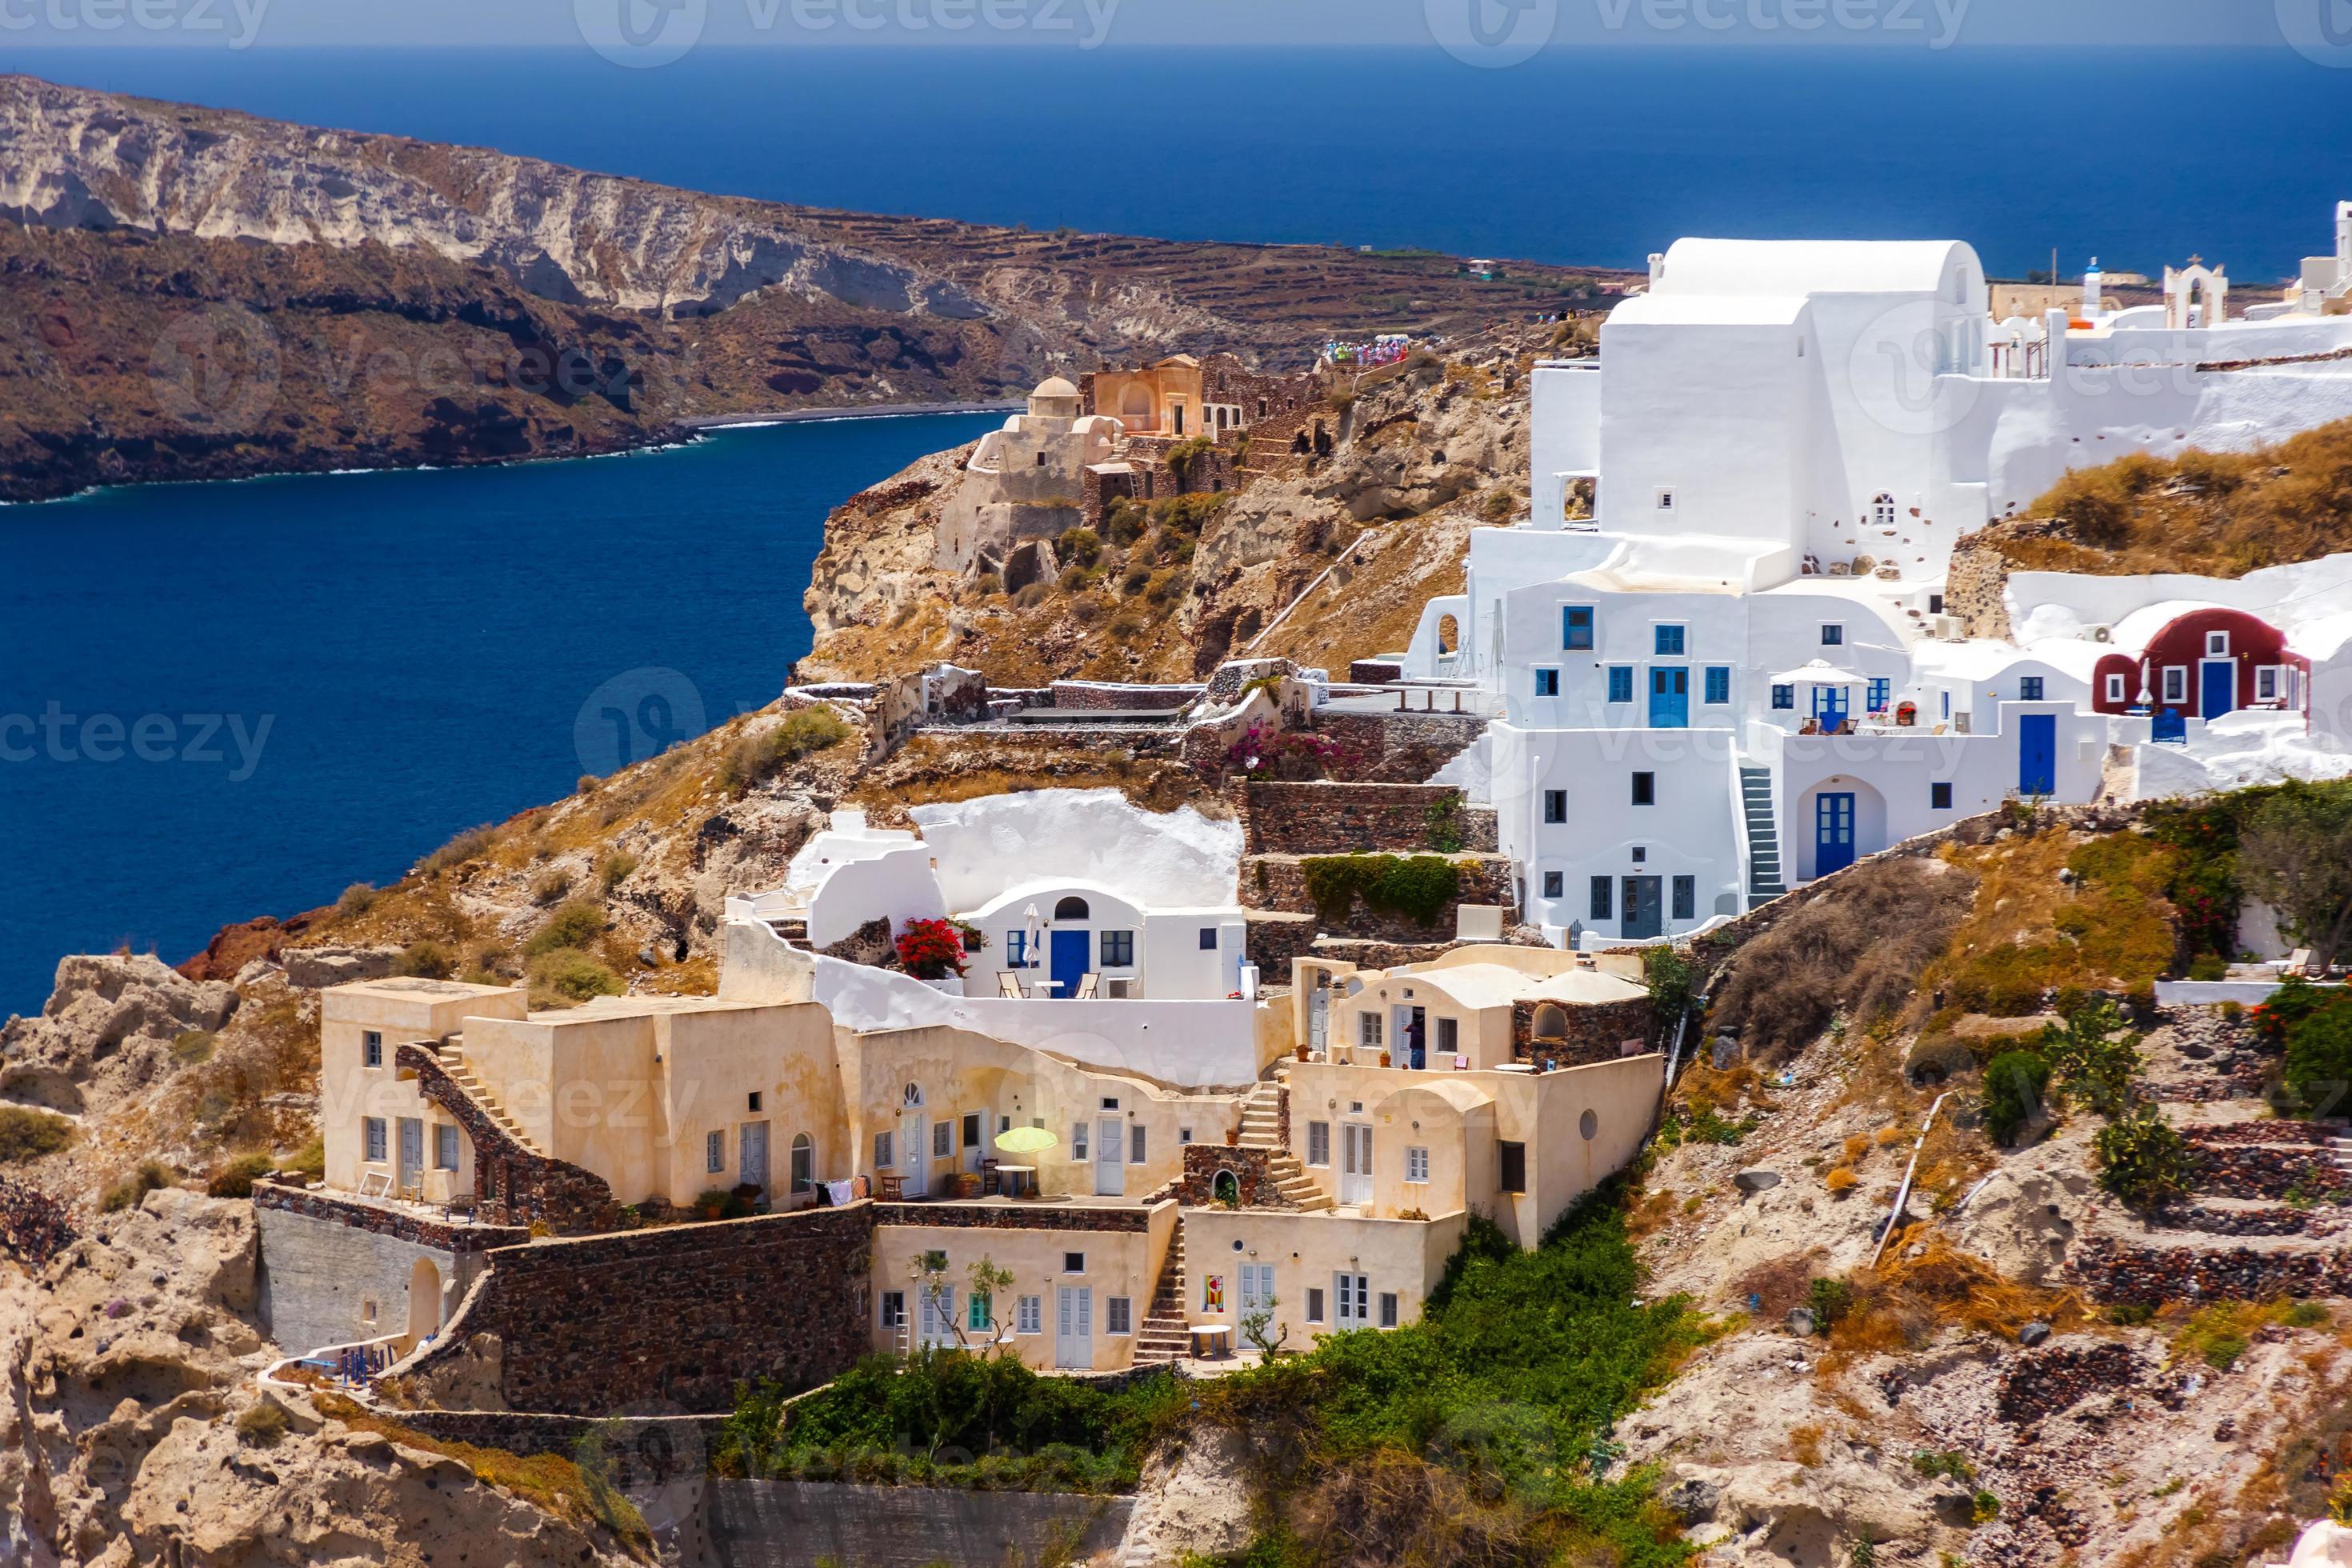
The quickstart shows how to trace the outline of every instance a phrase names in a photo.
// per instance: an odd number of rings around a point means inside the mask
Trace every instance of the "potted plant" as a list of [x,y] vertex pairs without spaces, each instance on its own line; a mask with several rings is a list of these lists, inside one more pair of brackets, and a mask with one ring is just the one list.
[[1391,1056],[1390,1050],[1382,1049],[1380,1054],[1379,1065],[1383,1068],[1389,1068],[1391,1064]]
[[1240,1129],[1236,1126],[1225,1128],[1224,1134],[1224,1141],[1226,1145],[1230,1147],[1238,1146],[1240,1136]]
[[895,941],[896,952],[903,969],[911,976],[942,989],[961,993],[961,980],[965,972],[963,942],[958,929],[946,920],[917,919],[908,921]]
[[1296,1047],[1296,1060],[1305,1062],[1310,1060],[1310,1048],[1306,1043],[1300,1043]]

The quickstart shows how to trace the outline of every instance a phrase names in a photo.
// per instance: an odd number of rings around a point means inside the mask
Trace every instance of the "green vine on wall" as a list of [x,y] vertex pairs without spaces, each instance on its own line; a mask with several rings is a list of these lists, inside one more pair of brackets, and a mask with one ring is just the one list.
[[1423,926],[1435,924],[1449,903],[1460,896],[1461,870],[1456,863],[1434,855],[1355,854],[1306,858],[1300,863],[1307,890],[1320,918],[1328,924],[1344,923],[1359,899],[1374,910],[1401,914]]

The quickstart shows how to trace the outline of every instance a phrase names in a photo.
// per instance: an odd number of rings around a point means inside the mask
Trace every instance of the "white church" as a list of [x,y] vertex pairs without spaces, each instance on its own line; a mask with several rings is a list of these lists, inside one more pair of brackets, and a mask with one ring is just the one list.
[[1968,639],[1943,601],[1955,542],[2038,499],[2067,470],[2137,451],[2234,450],[2352,416],[2352,317],[2334,315],[2352,281],[2352,204],[2341,205],[2334,257],[2313,259],[2282,299],[2229,318],[2225,274],[2199,265],[2167,276],[2164,304],[2106,311],[2090,277],[2081,312],[1995,320],[1979,258],[1964,242],[1765,242],[1685,239],[1651,261],[1650,286],[1611,313],[1596,360],[1543,363],[1532,375],[1531,516],[1473,532],[1465,592],[1428,603],[1402,664],[1405,679],[1481,688],[1502,716],[1451,773],[1492,795],[1504,851],[1520,861],[1523,918],[1571,946],[1670,937],[1725,918],[1912,836],[2011,800],[2164,794],[2292,772],[2352,772],[2337,748],[2352,687],[2352,555],[2225,580],[2012,574],[2006,595],[2014,640]]

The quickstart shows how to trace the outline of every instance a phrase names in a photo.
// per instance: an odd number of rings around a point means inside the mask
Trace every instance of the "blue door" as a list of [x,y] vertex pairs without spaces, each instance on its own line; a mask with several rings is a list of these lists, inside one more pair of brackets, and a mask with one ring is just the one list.
[[1816,818],[1815,877],[1824,876],[1851,865],[1855,858],[1854,824],[1856,795],[1850,793],[1823,793],[1817,795]]
[[2053,795],[2055,792],[2055,716],[2051,714],[2026,714],[2019,717],[2019,794],[2027,797]]
[[1654,939],[1663,933],[1662,879],[1655,877],[1624,877],[1622,880],[1622,894],[1623,906],[1622,937],[1628,940]]
[[1061,1000],[1074,997],[1084,976],[1088,972],[1091,940],[1089,932],[1082,930],[1055,930],[1050,934],[1050,976],[1055,984],[1055,995]]
[[2186,742],[2185,719],[2178,708],[2167,706],[2154,715],[2152,722],[2152,740],[2160,742]]
[[2228,659],[2210,659],[2202,662],[2200,678],[2201,692],[2200,716],[2208,720],[2217,718],[2232,710],[2235,705],[2236,661]]
[[1649,699],[1649,726],[1654,728],[1673,728],[1688,727],[1688,670],[1686,667],[1653,668]]
[[1844,687],[1832,685],[1818,685],[1813,688],[1813,715],[1822,730],[1830,730],[1845,721],[1847,714],[1847,690]]

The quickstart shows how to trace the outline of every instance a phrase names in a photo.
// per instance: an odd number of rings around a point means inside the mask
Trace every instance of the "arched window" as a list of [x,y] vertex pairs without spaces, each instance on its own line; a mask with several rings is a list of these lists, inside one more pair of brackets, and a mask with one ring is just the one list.
[[1213,1176],[1212,1185],[1212,1198],[1215,1203],[1238,1207],[1240,1201],[1240,1186],[1237,1176],[1232,1170],[1219,1170]]
[[1874,522],[1879,527],[1893,527],[1896,524],[1897,510],[1895,499],[1890,493],[1881,492],[1873,500],[1872,510]]
[[789,1192],[793,1194],[805,1194],[813,1189],[814,1150],[812,1138],[804,1132],[794,1136],[791,1148],[790,1182]]
[[1441,616],[1437,627],[1438,652],[1441,656],[1451,657],[1459,652],[1461,639],[1458,621],[1452,614]]
[[1549,1040],[1565,1038],[1567,1019],[1564,1009],[1553,1004],[1543,1004],[1537,1008],[1534,1014],[1532,1033],[1536,1038]]
[[902,1106],[908,1109],[920,1108],[924,1103],[923,1094],[917,1083],[909,1082],[904,1086],[902,1092]]
[[1090,910],[1087,902],[1085,899],[1073,895],[1065,897],[1056,901],[1052,917],[1057,921],[1085,921],[1090,918]]

